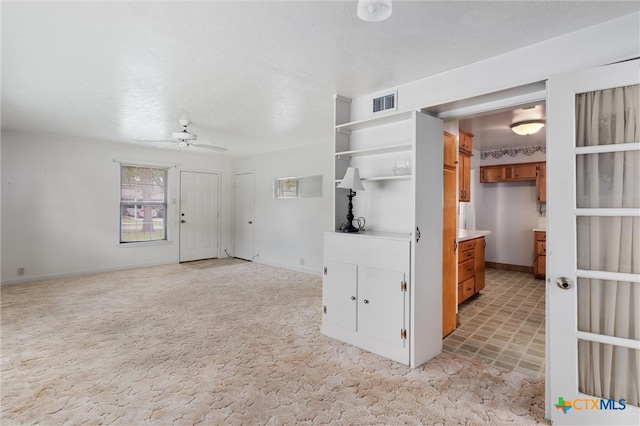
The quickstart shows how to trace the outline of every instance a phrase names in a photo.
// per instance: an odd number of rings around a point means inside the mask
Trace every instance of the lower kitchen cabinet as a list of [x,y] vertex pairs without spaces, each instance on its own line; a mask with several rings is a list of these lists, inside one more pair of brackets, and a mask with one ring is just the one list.
[[458,304],[462,303],[483,289],[485,285],[485,237],[481,237],[459,242],[458,247]]
[[365,237],[340,234],[326,234],[324,243],[325,261],[323,276],[323,316],[321,329],[322,333],[402,363],[409,364],[409,343],[408,339],[409,310],[410,240]]
[[534,231],[534,254],[533,273],[536,278],[545,278],[546,272],[546,231]]

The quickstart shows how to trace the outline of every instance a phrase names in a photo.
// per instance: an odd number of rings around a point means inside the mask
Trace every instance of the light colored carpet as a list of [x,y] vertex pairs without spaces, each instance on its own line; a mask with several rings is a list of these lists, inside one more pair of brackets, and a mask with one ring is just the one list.
[[248,262],[212,263],[173,265],[2,286],[1,424],[214,424],[471,424],[544,423],[543,381],[446,352],[416,370],[321,335],[321,277]]

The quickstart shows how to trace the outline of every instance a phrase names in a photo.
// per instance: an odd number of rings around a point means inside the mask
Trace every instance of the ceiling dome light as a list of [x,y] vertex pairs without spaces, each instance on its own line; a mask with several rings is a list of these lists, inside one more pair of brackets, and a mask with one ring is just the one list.
[[524,121],[516,122],[510,125],[510,127],[516,134],[521,135],[530,135],[535,133],[539,131],[545,124],[545,120],[526,120]]
[[392,5],[391,0],[359,0],[357,8],[357,16],[362,20],[368,22],[380,22],[390,17],[392,13]]

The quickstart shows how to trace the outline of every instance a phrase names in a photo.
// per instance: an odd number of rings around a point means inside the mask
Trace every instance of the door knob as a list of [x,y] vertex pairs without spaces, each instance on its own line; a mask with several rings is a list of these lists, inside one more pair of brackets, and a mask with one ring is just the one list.
[[247,223],[251,224],[254,222],[250,221]]
[[181,223],[186,223],[186,220],[182,219],[184,220],[181,220]]
[[560,289],[567,290],[573,285],[573,281],[569,278],[565,277],[561,277],[556,280],[557,285]]

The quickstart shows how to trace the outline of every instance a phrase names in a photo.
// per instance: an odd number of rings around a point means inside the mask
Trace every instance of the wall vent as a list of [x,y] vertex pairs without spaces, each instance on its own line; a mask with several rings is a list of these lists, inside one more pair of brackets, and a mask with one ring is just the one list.
[[372,112],[375,113],[391,110],[397,110],[397,104],[396,100],[397,92],[393,92],[384,94],[384,95],[373,98],[372,105]]

